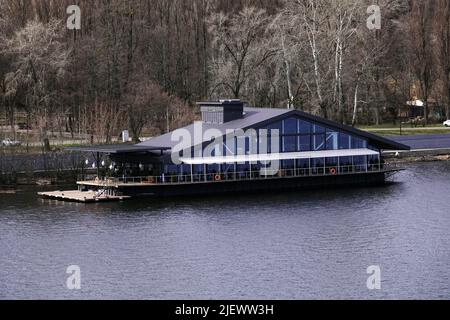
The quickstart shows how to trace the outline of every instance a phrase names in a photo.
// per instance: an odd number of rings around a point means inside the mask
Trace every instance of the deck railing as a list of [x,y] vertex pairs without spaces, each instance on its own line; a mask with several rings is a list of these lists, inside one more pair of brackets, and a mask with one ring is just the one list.
[[396,169],[395,165],[368,164],[370,165],[329,166],[314,168],[281,169],[274,171],[264,169],[255,171],[208,173],[198,173],[182,175],[166,174],[159,176],[118,177],[90,178],[85,178],[83,183],[87,183],[91,182],[96,185],[110,186],[132,184],[169,184],[192,183],[217,182],[230,181],[260,180],[282,178],[308,177],[319,176],[330,176],[355,174],[386,171]]

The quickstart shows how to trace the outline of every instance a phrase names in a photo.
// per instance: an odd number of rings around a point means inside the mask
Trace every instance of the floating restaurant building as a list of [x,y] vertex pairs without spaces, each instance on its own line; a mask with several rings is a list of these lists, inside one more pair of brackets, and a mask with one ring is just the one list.
[[298,110],[282,109],[248,108],[240,100],[223,100],[215,102],[200,102],[202,121],[135,145],[120,145],[72,148],[72,152],[92,152],[95,156],[98,170],[97,176],[77,182],[78,191],[41,194],[45,197],[87,202],[94,201],[123,199],[140,196],[169,196],[235,193],[292,190],[334,186],[364,186],[384,183],[388,177],[401,169],[388,167],[382,159],[382,150],[409,150],[409,147],[379,136],[336,123]]

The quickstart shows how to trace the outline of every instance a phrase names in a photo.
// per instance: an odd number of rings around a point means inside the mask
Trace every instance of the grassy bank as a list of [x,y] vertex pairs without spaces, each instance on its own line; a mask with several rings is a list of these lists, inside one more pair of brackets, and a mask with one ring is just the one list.
[[428,125],[424,127],[423,126],[413,127],[413,128],[409,125],[403,125],[400,131],[400,125],[394,126],[391,124],[385,124],[387,125],[371,126],[362,126],[358,127],[358,129],[381,135],[400,135],[400,133],[403,135],[425,135],[442,134],[446,134],[446,133],[450,134],[450,127],[445,127],[441,125]]

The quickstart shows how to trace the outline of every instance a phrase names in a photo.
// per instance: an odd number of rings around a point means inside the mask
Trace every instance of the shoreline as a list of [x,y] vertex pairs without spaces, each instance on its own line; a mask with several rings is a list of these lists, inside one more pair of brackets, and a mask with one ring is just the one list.
[[[40,171],[34,172],[28,172],[4,174],[0,174],[0,195],[7,194],[14,194],[17,189],[21,187],[29,187],[34,186],[38,187],[62,185],[76,185],[77,177],[80,173],[80,170],[63,170],[61,171],[52,171],[44,172]],[[387,152],[383,154],[384,158],[387,163],[405,164],[410,164],[422,162],[445,162],[450,161],[450,149],[429,149],[427,150],[416,150],[397,152]]]
[[405,164],[409,163],[426,162],[435,162],[450,161],[450,148],[444,148],[440,149],[423,149],[407,151],[399,151],[387,152],[383,153],[384,159],[391,162],[398,163],[403,163]]

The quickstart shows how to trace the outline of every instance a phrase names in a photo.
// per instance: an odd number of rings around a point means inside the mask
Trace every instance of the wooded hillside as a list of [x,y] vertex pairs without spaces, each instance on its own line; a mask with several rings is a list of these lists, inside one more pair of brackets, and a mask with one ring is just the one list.
[[[89,134],[96,137],[97,142],[108,142],[124,129],[129,129],[136,141],[144,130],[149,134],[158,134],[193,121],[196,115],[195,101],[223,98],[240,98],[252,106],[285,108],[289,106],[317,114],[347,124],[379,124],[385,121],[395,121],[400,107],[415,99],[422,99],[427,110],[429,100],[444,107],[447,119],[450,93],[450,3],[446,0],[210,0],[0,0],[0,113],[12,127],[17,123],[17,113],[24,113],[27,129],[39,130],[40,139],[44,141],[49,131]],[[67,7],[74,4],[81,8],[81,30],[68,30],[66,23],[68,18]],[[381,8],[381,29],[370,30],[366,23],[371,14],[366,9],[375,3]]]

